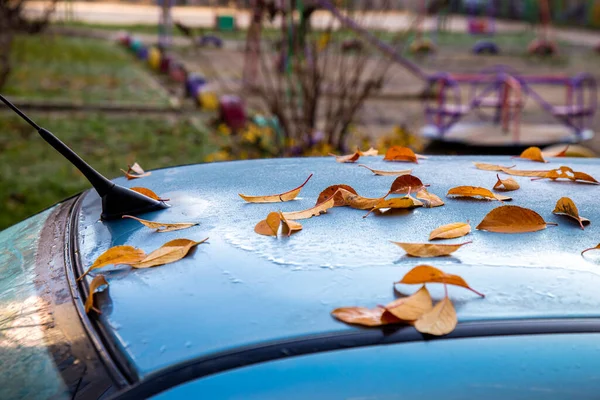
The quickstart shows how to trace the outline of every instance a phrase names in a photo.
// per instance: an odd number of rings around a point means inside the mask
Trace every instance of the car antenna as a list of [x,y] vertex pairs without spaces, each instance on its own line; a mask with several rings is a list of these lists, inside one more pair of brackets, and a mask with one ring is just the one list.
[[162,201],[158,201],[142,194],[127,188],[117,185],[109,180],[89,165],[71,149],[48,130],[39,126],[6,98],[0,94],[0,100],[24,120],[37,130],[41,137],[76,167],[87,179],[97,192],[102,200],[102,210],[101,219],[106,220],[119,218],[126,214],[133,215],[168,208],[169,206]]

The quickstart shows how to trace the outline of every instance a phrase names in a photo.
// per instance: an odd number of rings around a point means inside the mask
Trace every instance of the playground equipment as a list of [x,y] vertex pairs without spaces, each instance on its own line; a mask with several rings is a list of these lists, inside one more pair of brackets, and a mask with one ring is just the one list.
[[[493,0],[488,0],[486,5],[482,7],[482,10],[478,10],[477,4],[473,3],[468,4],[469,9],[468,30],[471,35],[484,35],[493,36],[496,31],[494,16],[494,9]],[[499,47],[491,38],[480,39],[473,47],[471,51],[475,54],[490,54],[495,55],[499,53]],[[482,12],[485,16],[478,15],[478,11]]]
[[555,42],[551,37],[550,31],[551,27],[551,14],[548,0],[539,0],[539,16],[541,24],[538,29],[538,37],[532,41],[528,47],[528,52],[533,55],[542,56],[549,56],[557,54],[558,50]]

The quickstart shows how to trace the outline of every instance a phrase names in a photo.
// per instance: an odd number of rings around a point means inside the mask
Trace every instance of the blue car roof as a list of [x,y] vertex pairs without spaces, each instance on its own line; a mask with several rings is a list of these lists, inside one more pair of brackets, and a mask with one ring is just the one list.
[[[565,165],[600,178],[598,160],[554,159],[548,164],[490,156],[486,157],[432,157],[417,164],[386,163],[379,156],[360,159],[372,168],[393,170],[410,168],[433,192],[445,200],[446,206],[430,209],[421,208],[393,215],[362,218],[365,212],[343,207],[331,209],[324,215],[301,221],[305,229],[289,238],[275,238],[254,234],[254,225],[272,211],[294,211],[313,207],[319,193],[330,184],[349,184],[365,197],[379,197],[387,192],[394,177],[376,176],[357,165],[336,163],[333,158],[278,159],[196,165],[153,171],[151,176],[136,181],[114,180],[124,186],[143,186],[170,200],[171,208],[140,217],[161,222],[200,222],[197,226],[179,232],[157,233],[132,220],[100,221],[101,201],[95,192],[87,192],[78,211],[78,244],[82,267],[87,268],[103,252],[114,245],[132,245],[150,252],[173,238],[210,239],[181,261],[160,267],[141,270],[119,267],[105,273],[109,282],[109,300],[101,305],[100,324],[140,380],[162,369],[194,359],[257,344],[312,335],[352,332],[362,329],[339,323],[329,313],[340,306],[373,306],[394,300],[393,284],[415,265],[428,264],[462,276],[471,286],[487,295],[483,299],[462,288],[449,288],[461,322],[537,318],[600,317],[600,273],[592,253],[584,259],[579,252],[600,242],[600,213],[597,200],[600,186],[567,182],[533,181],[525,177],[515,177],[522,189],[509,193],[513,204],[535,210],[547,221],[560,224],[538,232],[508,235],[474,230],[468,237],[446,241],[452,243],[473,240],[450,257],[430,259],[411,258],[389,241],[427,242],[430,230],[444,224],[469,220],[473,228],[500,202],[444,198],[449,188],[463,184],[491,188],[496,181],[495,173],[474,168],[473,161],[507,165],[517,164],[518,169],[550,169]],[[259,195],[285,192],[301,184],[311,172],[315,174],[295,201],[271,204],[247,204],[237,194]],[[593,222],[583,231],[574,220],[551,214],[557,199],[567,195],[578,205],[580,214]],[[442,298],[444,289],[429,284],[433,297]],[[401,287],[407,293],[419,287]]]

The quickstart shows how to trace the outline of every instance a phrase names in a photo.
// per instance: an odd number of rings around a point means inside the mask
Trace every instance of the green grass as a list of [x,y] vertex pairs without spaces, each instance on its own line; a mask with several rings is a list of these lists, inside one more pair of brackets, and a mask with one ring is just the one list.
[[83,104],[113,103],[138,104],[168,106],[168,97],[164,91],[153,84],[151,76],[137,60],[123,48],[109,41],[86,38],[73,38],[49,35],[38,35],[34,36],[17,36],[13,44],[12,55],[13,69],[3,93],[9,96],[41,101],[45,100],[60,101]]
[[[104,116],[100,114],[49,114],[31,113],[41,125],[53,132],[76,151],[93,166],[108,177],[112,178],[121,175],[120,169],[137,160],[145,169],[151,169],[181,164],[201,162],[209,150],[206,132],[201,132],[186,120],[169,117],[129,116]],[[37,133],[15,116],[2,112],[0,116],[0,203],[2,207],[0,214],[0,230],[5,228],[65,198],[90,187],[82,175],[39,137]]]

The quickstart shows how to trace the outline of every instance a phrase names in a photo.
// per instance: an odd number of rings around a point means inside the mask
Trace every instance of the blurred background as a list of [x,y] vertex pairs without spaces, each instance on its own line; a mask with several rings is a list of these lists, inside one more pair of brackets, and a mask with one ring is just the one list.
[[[600,141],[593,133],[598,130],[596,81],[600,76],[600,0],[312,0],[54,1],[0,0],[0,92],[44,126],[56,134],[102,173],[113,178],[134,161],[149,169],[183,164],[269,157],[293,157],[351,153],[371,146],[383,150],[392,145],[405,145],[422,154],[514,154],[531,145],[562,148],[569,142],[571,156],[593,156],[600,151]],[[0,230],[90,186],[80,173],[51,149],[30,127],[0,105]]]

